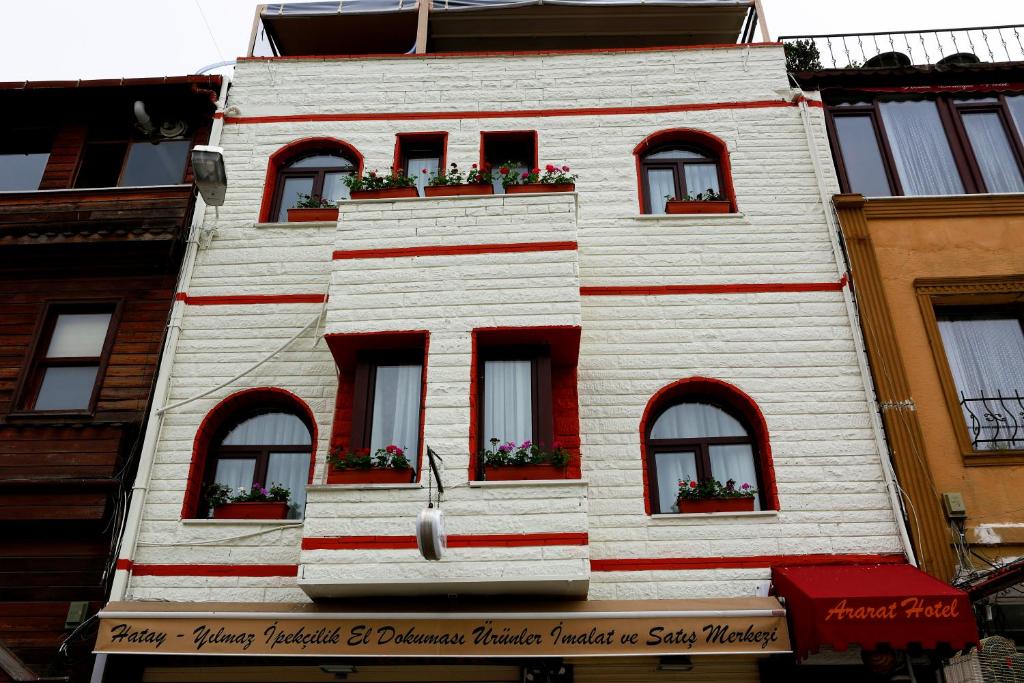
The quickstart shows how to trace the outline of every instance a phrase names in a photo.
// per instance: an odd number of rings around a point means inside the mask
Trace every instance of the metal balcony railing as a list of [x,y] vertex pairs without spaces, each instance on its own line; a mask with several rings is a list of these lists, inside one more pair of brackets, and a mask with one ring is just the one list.
[[967,422],[973,447],[979,450],[1015,450],[1024,448],[1024,398],[1016,389],[1011,396],[1005,396],[998,390],[995,396],[968,397],[961,391],[960,396],[960,404]]
[[1024,25],[1005,25],[1000,26],[934,29],[912,31],[794,36],[783,36],[778,39],[785,44],[790,71],[813,71],[823,69],[903,67],[918,66],[986,64],[1024,61]]

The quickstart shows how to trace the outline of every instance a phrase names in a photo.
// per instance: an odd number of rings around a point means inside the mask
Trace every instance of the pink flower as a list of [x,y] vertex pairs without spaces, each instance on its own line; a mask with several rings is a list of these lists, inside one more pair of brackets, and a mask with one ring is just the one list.
[[529,173],[524,171],[521,176],[524,179],[528,178],[530,174]]
[[397,448],[397,447],[392,444],[393,445],[390,445],[386,446],[385,451],[388,453],[394,453]]
[[558,440],[555,440],[552,444],[552,449],[556,450],[562,448],[562,446]]
[[476,169],[478,168],[478,165],[475,163],[473,163],[471,167],[471,168]]
[[564,165],[561,170],[564,172],[566,172],[570,171],[570,167],[568,165]]
[[427,174],[429,172],[427,168],[423,168],[421,172],[424,174]]
[[550,164],[546,165],[545,170],[550,173],[556,171],[555,166],[551,165],[553,164]]
[[743,485],[742,483],[741,489],[745,491],[750,489],[750,487],[749,483],[744,483]]

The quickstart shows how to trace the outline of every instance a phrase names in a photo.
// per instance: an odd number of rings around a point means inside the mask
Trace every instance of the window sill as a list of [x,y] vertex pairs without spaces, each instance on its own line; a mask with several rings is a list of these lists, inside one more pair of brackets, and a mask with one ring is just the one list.
[[669,523],[674,520],[687,521],[698,519],[706,519],[713,518],[717,519],[726,518],[777,518],[780,513],[776,510],[769,510],[765,511],[724,512],[704,513],[687,513],[681,514],[677,513],[659,514],[650,515],[650,519],[655,522],[662,523]]
[[266,223],[256,222],[253,227],[259,229],[294,228],[337,228],[339,222],[335,221],[310,221],[306,222],[272,222]]
[[89,411],[22,411],[9,413],[6,417],[6,422],[52,422],[56,424],[67,424],[93,422],[94,414]]
[[383,490],[396,489],[401,490],[405,489],[412,490],[417,490],[425,488],[424,484],[417,482],[412,483],[340,483],[309,485],[306,488],[307,492],[346,490]]
[[561,486],[561,485],[585,487],[589,485],[588,480],[582,479],[538,479],[536,480],[516,480],[494,481],[469,481],[468,484],[470,488],[493,488],[512,487],[535,486]]
[[511,194],[507,193],[497,193],[489,195],[461,195],[426,197],[402,197],[363,199],[349,199],[339,203],[340,207],[350,204],[404,202],[462,200],[483,200],[497,198],[512,198],[513,200],[521,198],[558,196],[573,197],[575,202],[578,192],[556,192],[536,192]]
[[182,524],[190,526],[225,526],[244,525],[248,526],[257,525],[272,525],[280,527],[297,527],[302,525],[304,520],[300,519],[296,520],[264,519],[204,519],[196,518],[194,519],[180,519]]
[[639,214],[634,216],[634,219],[642,221],[703,221],[707,220],[712,221],[726,221],[732,219],[746,220],[745,214],[741,212],[735,213],[713,214],[714,213],[702,214]]

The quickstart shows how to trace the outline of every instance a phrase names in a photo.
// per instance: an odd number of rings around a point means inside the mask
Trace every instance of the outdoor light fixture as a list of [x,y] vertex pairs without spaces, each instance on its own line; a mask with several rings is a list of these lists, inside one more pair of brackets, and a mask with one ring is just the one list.
[[227,181],[222,148],[217,146],[197,145],[192,149],[191,157],[195,182],[205,202],[211,206],[220,206],[224,204]]
[[660,671],[692,671],[694,667],[690,656],[664,656],[659,658],[659,663],[657,669]]
[[321,672],[334,674],[336,678],[343,680],[347,678],[348,675],[356,672],[356,666],[349,664],[330,664],[326,665],[320,665]]

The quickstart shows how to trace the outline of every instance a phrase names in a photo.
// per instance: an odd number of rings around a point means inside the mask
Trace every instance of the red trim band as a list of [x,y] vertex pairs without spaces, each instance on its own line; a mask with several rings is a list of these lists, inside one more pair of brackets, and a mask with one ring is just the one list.
[[697,570],[743,568],[769,568],[778,566],[828,565],[887,564],[904,564],[908,561],[903,554],[808,554],[806,555],[775,555],[728,557],[666,558],[592,559],[590,562],[591,570],[596,572],[629,571],[681,570]]
[[[476,547],[484,548],[503,547],[579,546],[589,545],[589,538],[587,532],[577,533],[492,534],[488,535],[450,535],[447,539],[447,546],[451,548]],[[417,545],[415,536],[339,536],[337,537],[308,537],[302,539],[302,550],[354,550],[383,549],[415,549]]]
[[133,570],[134,576],[185,576],[208,577],[294,577],[298,575],[298,565],[213,565],[191,564],[135,564]]
[[231,295],[209,296],[193,296],[180,292],[175,295],[175,300],[184,302],[188,305],[201,306],[247,304],[271,304],[294,303],[323,303],[328,299],[326,294],[292,294],[270,295]]
[[413,247],[381,249],[349,250],[333,251],[333,260],[368,259],[403,257],[432,256],[465,255],[503,253],[566,251],[575,251],[579,247],[575,241],[564,241],[560,242],[548,242],[493,244]]
[[335,122],[425,120],[524,118],[535,118],[614,115],[636,115],[698,111],[764,108],[784,108],[798,106],[791,102],[783,100],[756,100],[758,101],[701,103],[638,106],[626,107],[597,107],[534,109],[495,111],[470,111],[383,112],[279,115],[244,117],[224,117],[225,124],[253,124],[299,122]]
[[846,274],[837,282],[799,283],[769,283],[677,285],[635,286],[592,286],[580,287],[580,295],[585,296],[648,296],[694,294],[768,293],[840,291],[848,284]]
[[[639,53],[659,51],[688,51],[706,49],[730,49],[760,47],[782,47],[782,42],[758,42],[756,43],[717,43],[693,45],[680,45],[633,47],[615,47],[521,50],[457,52],[442,52],[411,54],[381,53],[371,53],[351,55],[329,55],[245,56],[237,57],[236,62],[263,61],[291,61],[303,60],[314,61],[376,59],[472,58],[483,57],[566,55],[602,53]],[[11,85],[21,86],[20,81]]]
[[115,569],[119,571],[130,571],[133,566],[133,561],[129,559],[123,559],[119,558],[115,564]]

